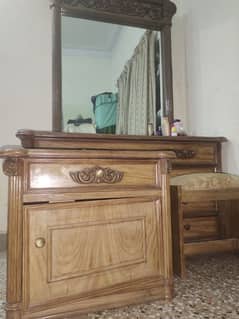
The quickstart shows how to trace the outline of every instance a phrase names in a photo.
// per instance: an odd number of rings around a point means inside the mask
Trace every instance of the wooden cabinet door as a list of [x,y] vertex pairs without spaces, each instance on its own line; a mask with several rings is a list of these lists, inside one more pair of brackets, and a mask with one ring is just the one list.
[[163,232],[160,221],[161,207],[159,199],[141,199],[106,200],[79,202],[64,204],[29,205],[24,207],[24,270],[23,279],[25,309],[46,304],[63,304],[69,300],[94,297],[135,289],[143,289],[149,279],[155,278],[155,285],[157,279],[163,278],[164,266],[161,237]]

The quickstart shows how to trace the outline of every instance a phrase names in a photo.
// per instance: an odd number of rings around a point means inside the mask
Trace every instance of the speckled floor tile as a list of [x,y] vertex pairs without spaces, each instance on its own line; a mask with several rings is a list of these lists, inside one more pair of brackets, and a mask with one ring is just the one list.
[[3,308],[3,303],[5,302],[6,288],[6,262],[5,253],[0,252],[0,319],[1,319],[5,318],[5,314]]
[[[227,255],[210,256],[196,257],[187,261],[187,280],[175,279],[175,296],[171,303],[167,303],[158,301],[153,303],[112,310],[108,310],[98,313],[79,316],[79,319],[172,319],[230,319],[239,319],[239,255],[225,254]],[[5,268],[6,266],[4,254],[0,254],[0,304],[4,303],[5,293]],[[0,319],[5,318],[1,307],[0,314]]]

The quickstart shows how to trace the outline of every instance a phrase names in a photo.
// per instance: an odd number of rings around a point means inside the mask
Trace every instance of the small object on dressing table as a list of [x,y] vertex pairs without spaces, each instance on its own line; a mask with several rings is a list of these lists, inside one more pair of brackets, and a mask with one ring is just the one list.
[[152,123],[148,123],[147,129],[148,131],[148,136],[152,136],[154,134],[153,125]]

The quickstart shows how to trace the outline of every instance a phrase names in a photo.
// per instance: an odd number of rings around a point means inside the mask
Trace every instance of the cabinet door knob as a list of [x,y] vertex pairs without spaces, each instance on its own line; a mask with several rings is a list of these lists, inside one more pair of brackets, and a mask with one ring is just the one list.
[[40,237],[41,238],[37,238],[35,241],[35,246],[38,248],[43,248],[45,246],[46,242],[46,240],[44,238]]
[[186,224],[185,226],[184,224],[184,228],[187,232],[188,231],[191,229],[191,225],[190,224]]

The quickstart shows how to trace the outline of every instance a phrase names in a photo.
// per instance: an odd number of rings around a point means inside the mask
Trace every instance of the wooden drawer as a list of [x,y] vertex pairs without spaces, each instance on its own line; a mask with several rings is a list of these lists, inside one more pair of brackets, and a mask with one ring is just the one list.
[[204,217],[207,216],[214,216],[218,214],[217,202],[215,201],[208,201],[204,202],[197,202],[193,203],[189,202],[182,203],[183,211],[183,217],[186,218]]
[[201,240],[213,239],[217,239],[219,236],[218,218],[216,216],[212,216],[210,217],[186,218],[185,218],[183,222],[184,232],[184,241],[187,242]]
[[75,160],[58,160],[36,161],[31,161],[28,163],[26,168],[29,174],[29,178],[26,182],[25,191],[31,191],[43,189],[53,189],[68,188],[68,191],[73,188],[84,188],[95,187],[104,188],[108,186],[120,186],[124,187],[141,186],[155,186],[157,183],[157,161],[150,160],[139,160],[136,162],[133,160],[105,160],[91,159],[87,160],[83,159],[79,159]]
[[174,168],[174,164],[194,164],[198,163],[205,164],[216,164],[217,162],[217,151],[216,144],[214,143],[188,143],[184,142],[186,143],[172,143],[165,144],[161,143],[159,146],[159,149],[164,150],[170,150],[174,151],[176,155],[176,159],[174,160],[173,161],[173,166]]

